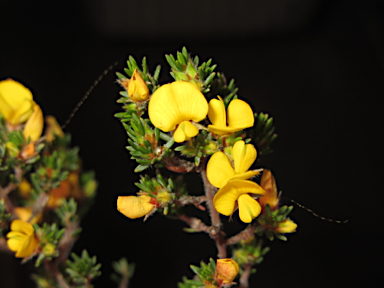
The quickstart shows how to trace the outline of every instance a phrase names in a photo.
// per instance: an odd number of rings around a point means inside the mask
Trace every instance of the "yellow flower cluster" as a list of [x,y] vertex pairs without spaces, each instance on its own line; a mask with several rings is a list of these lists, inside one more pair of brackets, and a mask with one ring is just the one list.
[[[135,102],[140,102],[145,101],[149,98],[148,113],[151,123],[157,128],[165,132],[173,132],[173,137],[174,141],[180,143],[189,140],[194,137],[199,133],[199,129],[206,129],[213,133],[217,135],[227,135],[253,126],[254,122],[254,116],[251,107],[245,102],[239,99],[235,99],[230,102],[226,111],[223,99],[219,95],[217,99],[213,99],[208,103],[198,86],[193,83],[182,81],[177,81],[164,85],[159,88],[149,97],[148,93],[148,88],[139,73],[135,70],[131,78],[128,82],[122,84],[126,89],[131,100]],[[139,194],[139,196],[120,196],[117,201],[117,209],[126,216],[132,219],[142,217],[151,213],[156,206],[159,199],[154,199],[147,195]],[[263,190],[256,184],[250,181],[244,181],[260,172],[258,171],[246,171],[254,161],[253,159],[250,164],[247,155],[245,162],[241,159],[237,160],[236,172],[231,168],[234,172],[231,174],[245,174],[241,176],[231,175],[232,179],[231,185],[227,185],[222,191],[245,184],[252,189],[246,193],[253,193],[257,195],[263,194]],[[211,158],[218,159],[220,167],[226,160],[226,172],[231,173],[228,169],[231,165],[229,160],[223,152],[218,152]],[[207,118],[213,123],[206,128],[198,123]],[[212,167],[216,162],[210,160],[212,174],[216,173],[218,167]],[[241,202],[250,202],[246,195],[242,192]],[[216,187],[220,187],[225,186],[220,183],[229,179],[224,177]],[[251,205],[253,213],[256,213],[254,205]],[[218,196],[218,203],[224,199]],[[256,151],[252,145],[254,152],[254,156],[256,159]],[[244,158],[239,154],[235,153],[237,157]],[[227,209],[224,213],[228,214]],[[250,147],[248,151],[253,150]]]
[[29,139],[32,141],[37,141],[42,134],[44,122],[42,110],[33,100],[31,91],[20,83],[11,79],[0,81],[0,112],[10,126],[17,126],[24,123],[23,133],[25,140]]

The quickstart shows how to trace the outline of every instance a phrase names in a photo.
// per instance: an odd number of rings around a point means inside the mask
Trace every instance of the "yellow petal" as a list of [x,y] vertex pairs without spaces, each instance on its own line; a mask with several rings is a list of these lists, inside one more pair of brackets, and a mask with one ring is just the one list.
[[15,255],[15,257],[22,258],[30,256],[34,251],[37,246],[38,246],[38,242],[36,238],[32,235],[29,237],[24,241],[19,249]]
[[[22,244],[25,239],[25,235],[23,238],[9,238],[7,241],[7,245],[10,250],[14,252],[18,251]],[[7,236],[8,238],[8,233]]]
[[261,171],[261,169],[256,169],[258,170],[250,170],[246,172],[234,175],[230,180],[244,180],[249,179],[254,176],[259,175]]
[[259,203],[249,195],[247,194],[241,194],[238,199],[239,215],[241,220],[245,223],[249,223],[260,214],[261,211],[261,207]]
[[214,197],[213,202],[216,209],[219,213],[224,215],[229,216],[233,213],[235,206],[236,202],[240,195],[245,194],[251,193],[252,194],[256,194],[256,196],[260,196],[265,194],[265,192],[257,183],[247,180],[230,180],[224,187],[220,188]]
[[252,110],[248,103],[242,100],[238,99],[233,99],[229,104],[227,110],[227,118],[228,126],[231,127],[238,128],[237,132],[246,128],[252,127],[254,123],[254,115]]
[[264,196],[259,199],[260,204],[265,208],[268,203],[272,210],[278,207],[278,202],[279,202],[276,183],[274,178],[270,170],[264,169],[263,172],[261,179],[260,186],[267,192]]
[[128,83],[128,94],[133,101],[143,101],[149,98],[149,90],[144,80],[141,76],[139,72],[137,72],[137,68],[135,68],[131,78]]
[[127,217],[131,219],[134,219],[142,217],[148,214],[154,208],[153,204],[150,204],[151,197],[146,195],[141,195],[139,196],[119,196],[117,200],[117,210],[121,213]]
[[226,258],[228,259],[218,259],[217,261],[216,274],[216,279],[222,279],[224,284],[231,283],[237,275],[239,272],[239,266],[237,262],[235,260]]
[[175,142],[179,142],[177,143],[183,142],[190,139],[198,134],[199,130],[189,121],[182,121],[178,126],[174,134],[174,138]]
[[209,103],[208,117],[211,122],[213,126],[221,127],[225,127],[227,126],[226,119],[226,114],[224,102],[220,96],[217,97],[220,99],[212,99]]
[[206,116],[208,112],[208,104],[204,95],[198,90],[196,86],[188,82],[180,81],[175,81],[175,82],[168,84],[162,86],[154,92],[150,100],[148,109],[149,117],[153,125],[163,131],[168,132],[174,130],[178,124],[179,124],[183,121],[187,121],[191,120],[197,122],[203,120]]
[[227,182],[230,179],[236,174],[233,168],[229,159],[223,152],[220,151],[213,154],[208,162],[207,167],[207,177],[211,184],[216,187],[219,188],[223,187]]
[[251,144],[245,144],[245,142],[241,140],[236,142],[233,147],[232,153],[234,161],[235,171],[238,173],[243,173],[247,171],[255,161],[257,156],[257,153],[255,147]]
[[29,223],[28,222],[17,219],[11,223],[10,229],[13,231],[19,232],[23,233],[27,235],[30,235],[34,233],[34,229],[32,225]]
[[32,95],[31,91],[20,83],[11,79],[7,79],[0,82],[0,112],[9,123],[14,124],[19,124],[25,122],[32,113]]
[[30,138],[33,141],[37,141],[40,137],[42,133],[44,125],[44,119],[42,111],[39,105],[35,104],[34,105],[33,113],[30,117],[26,123],[23,132],[24,138],[26,139]]

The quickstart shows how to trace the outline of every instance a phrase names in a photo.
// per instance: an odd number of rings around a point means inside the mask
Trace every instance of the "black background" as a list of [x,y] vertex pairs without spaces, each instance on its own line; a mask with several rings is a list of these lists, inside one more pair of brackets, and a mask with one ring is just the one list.
[[[255,18],[262,16],[277,24],[270,26],[257,25],[247,33],[239,33],[236,28],[237,19],[228,17],[232,30],[214,31],[207,27],[203,32],[195,31],[193,18],[180,29],[138,33],[126,31],[110,33],[97,21],[102,1],[0,1],[0,79],[12,77],[32,89],[36,101],[42,106],[44,113],[54,115],[62,124],[88,88],[107,67],[117,61],[116,71],[121,71],[129,54],[138,59],[146,55],[151,69],[157,64],[165,64],[164,54],[175,53],[185,45],[193,55],[198,54],[202,60],[212,59],[229,78],[235,78],[240,90],[238,95],[251,102],[255,112],[267,112],[273,116],[279,137],[274,146],[274,153],[261,159],[260,166],[272,169],[284,196],[299,202],[323,216],[339,220],[349,219],[348,225],[325,222],[296,206],[291,216],[299,225],[298,232],[289,236],[287,244],[276,241],[270,245],[272,249],[251,279],[251,287],[368,287],[379,278],[379,261],[382,255],[382,208],[382,170],[380,137],[382,133],[382,113],[384,48],[383,35],[383,7],[372,1],[314,1],[312,9],[291,11],[292,17],[281,22],[271,8],[266,16],[263,11],[254,10]],[[116,104],[119,88],[111,72],[97,86],[65,130],[73,136],[73,144],[80,146],[84,169],[96,170],[99,187],[96,203],[82,222],[83,231],[73,250],[79,254],[84,247],[101,262],[103,275],[94,282],[96,287],[116,287],[109,281],[110,263],[124,256],[137,265],[131,287],[174,287],[184,274],[190,276],[189,264],[197,264],[215,254],[213,243],[203,234],[189,235],[181,231],[185,224],[156,215],[143,224],[142,219],[132,221],[115,212],[117,195],[135,193],[133,165],[125,148],[127,138],[121,124],[113,116],[121,108]],[[28,277],[29,264],[20,268],[19,261],[10,255],[0,255],[0,287],[33,287]],[[121,26],[141,27],[140,22],[130,21],[132,10],[126,9],[126,21]],[[147,27],[161,25],[142,11],[140,16]],[[188,9],[177,1],[165,1],[179,14]],[[211,10],[212,20],[223,21],[221,15]],[[167,68],[163,65],[162,80],[169,81]],[[201,189],[199,181],[194,181],[190,190]],[[291,19],[301,20],[293,25]],[[246,9],[256,8],[249,4]]]

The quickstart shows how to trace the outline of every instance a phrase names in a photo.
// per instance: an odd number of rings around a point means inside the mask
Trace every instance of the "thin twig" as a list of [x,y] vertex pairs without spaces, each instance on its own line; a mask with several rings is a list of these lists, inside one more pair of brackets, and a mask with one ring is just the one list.
[[241,274],[240,281],[240,287],[238,288],[248,288],[249,286],[249,278],[251,274],[252,265],[250,264],[246,264],[244,267],[243,273]]
[[211,228],[208,226],[199,219],[194,217],[189,217],[183,214],[179,216],[179,219],[187,223],[190,227],[191,228],[197,232],[204,232],[210,234]]
[[242,240],[246,240],[251,238],[252,237],[253,237],[255,231],[255,227],[251,225],[249,225],[243,230],[234,236],[230,237],[226,242],[227,245],[232,245],[237,243],[241,241]]

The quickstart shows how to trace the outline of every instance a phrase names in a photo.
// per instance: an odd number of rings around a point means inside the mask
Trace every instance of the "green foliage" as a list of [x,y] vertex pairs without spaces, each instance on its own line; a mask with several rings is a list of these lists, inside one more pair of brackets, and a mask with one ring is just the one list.
[[111,278],[114,282],[119,283],[123,283],[125,286],[122,287],[128,287],[129,283],[129,281],[133,275],[134,273],[135,268],[135,264],[129,264],[126,258],[123,257],[118,261],[113,262],[112,264],[113,270],[114,268],[115,273],[111,274]]
[[216,74],[214,71],[217,65],[216,64],[212,65],[212,59],[210,59],[199,66],[199,60],[198,55],[192,58],[185,47],[183,47],[181,52],[177,52],[176,58],[172,55],[165,55],[167,61],[171,67],[171,76],[177,81],[187,81],[196,83],[203,93],[206,93],[210,91],[211,82],[214,78]]
[[253,266],[259,264],[264,260],[264,256],[270,251],[269,247],[263,247],[263,241],[261,240],[257,241],[255,237],[252,241],[248,242],[242,241],[238,243],[236,249],[234,249],[233,253],[233,257],[234,259],[241,267],[245,265],[251,265]]
[[273,118],[267,114],[261,113],[259,114],[255,113],[255,127],[251,130],[250,135],[260,155],[265,155],[269,154],[273,152],[270,147],[272,143],[276,140],[278,134],[274,133],[275,127],[273,124]]
[[55,210],[55,211],[62,223],[62,225],[66,226],[70,224],[71,223],[76,223],[78,220],[78,215],[76,214],[77,210],[77,203],[74,198],[70,198],[69,200],[63,199],[63,201],[62,205]]
[[266,213],[264,213],[257,218],[257,221],[260,225],[256,227],[256,233],[259,235],[265,235],[271,242],[275,237],[282,241],[286,241],[287,239],[285,236],[275,230],[278,226],[279,222],[285,220],[293,209],[293,206],[283,206],[278,209],[271,211],[269,204],[267,204],[266,209]]
[[5,207],[4,199],[0,199],[0,237],[4,236],[3,235],[3,230],[6,230],[8,227],[8,225],[11,215],[10,213],[7,213],[7,211]]
[[192,265],[190,267],[192,270],[197,276],[199,280],[190,280],[185,277],[182,278],[183,282],[182,283],[178,283],[178,287],[181,288],[195,288],[204,287],[204,283],[209,282],[213,283],[215,285],[217,284],[214,279],[216,268],[216,264],[215,262],[211,257],[208,264],[206,264],[202,261],[199,267]]
[[90,257],[87,251],[83,250],[80,258],[75,253],[71,253],[71,257],[73,258],[73,261],[69,260],[66,261],[67,266],[66,271],[70,278],[72,283],[74,283],[78,287],[92,287],[94,286],[89,286],[91,281],[101,275],[100,269],[102,264],[97,264],[97,260],[96,256]]
[[129,125],[123,123],[129,137],[128,142],[130,145],[126,147],[130,152],[132,156],[131,159],[134,159],[139,165],[135,168],[135,172],[140,172],[148,168],[149,166],[162,159],[166,153],[169,146],[173,144],[173,138],[170,138],[169,142],[163,146],[159,146],[161,134],[160,130],[156,128],[152,129],[149,125],[149,120],[147,119],[145,120],[135,114],[132,114],[132,118]]
[[52,224],[44,223],[41,229],[37,224],[34,225],[38,235],[40,239],[40,243],[41,251],[38,255],[35,264],[36,267],[39,267],[44,259],[50,260],[54,257],[58,257],[59,253],[56,248],[60,240],[65,232],[65,228],[59,229],[55,222]]
[[232,78],[228,84],[226,78],[223,73],[218,72],[212,82],[211,89],[207,95],[208,98],[212,98],[217,96],[218,95],[223,98],[225,105],[225,107],[227,107],[230,101],[239,97],[237,95],[238,89],[235,84],[235,80],[233,79]]

